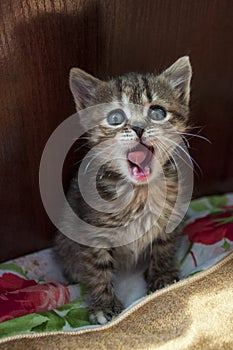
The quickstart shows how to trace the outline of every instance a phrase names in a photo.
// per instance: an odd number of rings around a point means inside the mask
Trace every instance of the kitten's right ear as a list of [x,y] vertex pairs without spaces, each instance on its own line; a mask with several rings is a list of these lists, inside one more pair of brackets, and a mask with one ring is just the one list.
[[102,81],[96,78],[82,70],[78,68],[72,68],[70,71],[70,88],[74,97],[74,98],[76,105],[77,111],[86,107],[90,104],[91,100],[94,100],[96,88],[101,84],[102,84]]

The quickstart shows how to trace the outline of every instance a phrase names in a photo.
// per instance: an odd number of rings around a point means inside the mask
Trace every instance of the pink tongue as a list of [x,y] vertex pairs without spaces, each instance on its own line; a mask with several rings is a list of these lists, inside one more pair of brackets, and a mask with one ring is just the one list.
[[130,161],[135,164],[138,165],[140,165],[146,158],[146,150],[145,152],[143,151],[136,151],[128,153],[128,157],[129,161]]

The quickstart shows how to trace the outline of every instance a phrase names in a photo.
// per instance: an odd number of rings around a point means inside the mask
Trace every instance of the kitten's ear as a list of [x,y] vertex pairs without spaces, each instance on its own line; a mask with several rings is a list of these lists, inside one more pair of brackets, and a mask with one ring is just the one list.
[[70,88],[74,97],[74,98],[76,105],[77,110],[79,110],[88,106],[95,96],[95,92],[97,88],[101,83],[102,85],[102,81],[96,78],[82,70],[78,68],[72,68],[70,71]]
[[180,58],[176,61],[176,62],[162,73],[170,82],[172,84],[173,88],[178,89],[179,93],[180,93],[180,97],[185,104],[189,104],[190,94],[190,85],[192,74],[192,70],[189,58],[189,56],[184,56]]

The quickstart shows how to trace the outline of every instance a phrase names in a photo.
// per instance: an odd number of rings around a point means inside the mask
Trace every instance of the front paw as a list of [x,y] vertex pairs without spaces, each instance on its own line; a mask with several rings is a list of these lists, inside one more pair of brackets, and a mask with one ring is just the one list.
[[159,289],[161,289],[178,281],[179,279],[177,271],[171,271],[173,272],[168,272],[161,274],[156,274],[153,276],[148,277],[147,281],[148,287],[148,291],[153,292]]
[[89,319],[92,324],[100,324],[102,325],[106,323],[118,315],[123,309],[123,307],[120,301],[116,298],[114,298],[111,303],[106,304],[108,305],[96,306],[92,306],[90,309]]

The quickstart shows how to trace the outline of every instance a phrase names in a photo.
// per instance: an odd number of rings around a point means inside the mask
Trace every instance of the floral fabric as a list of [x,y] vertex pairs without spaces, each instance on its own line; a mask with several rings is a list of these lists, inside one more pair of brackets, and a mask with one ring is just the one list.
[[[55,260],[53,249],[46,249],[39,252],[4,263],[0,265],[0,338],[11,335],[22,333],[29,333],[41,331],[72,330],[82,327],[90,327],[88,319],[88,311],[85,301],[85,287],[81,284],[69,285],[62,275],[61,271]],[[233,194],[208,197],[192,201],[185,219],[185,224],[180,236],[178,259],[180,270],[180,277],[185,278],[210,267],[233,250]]]

